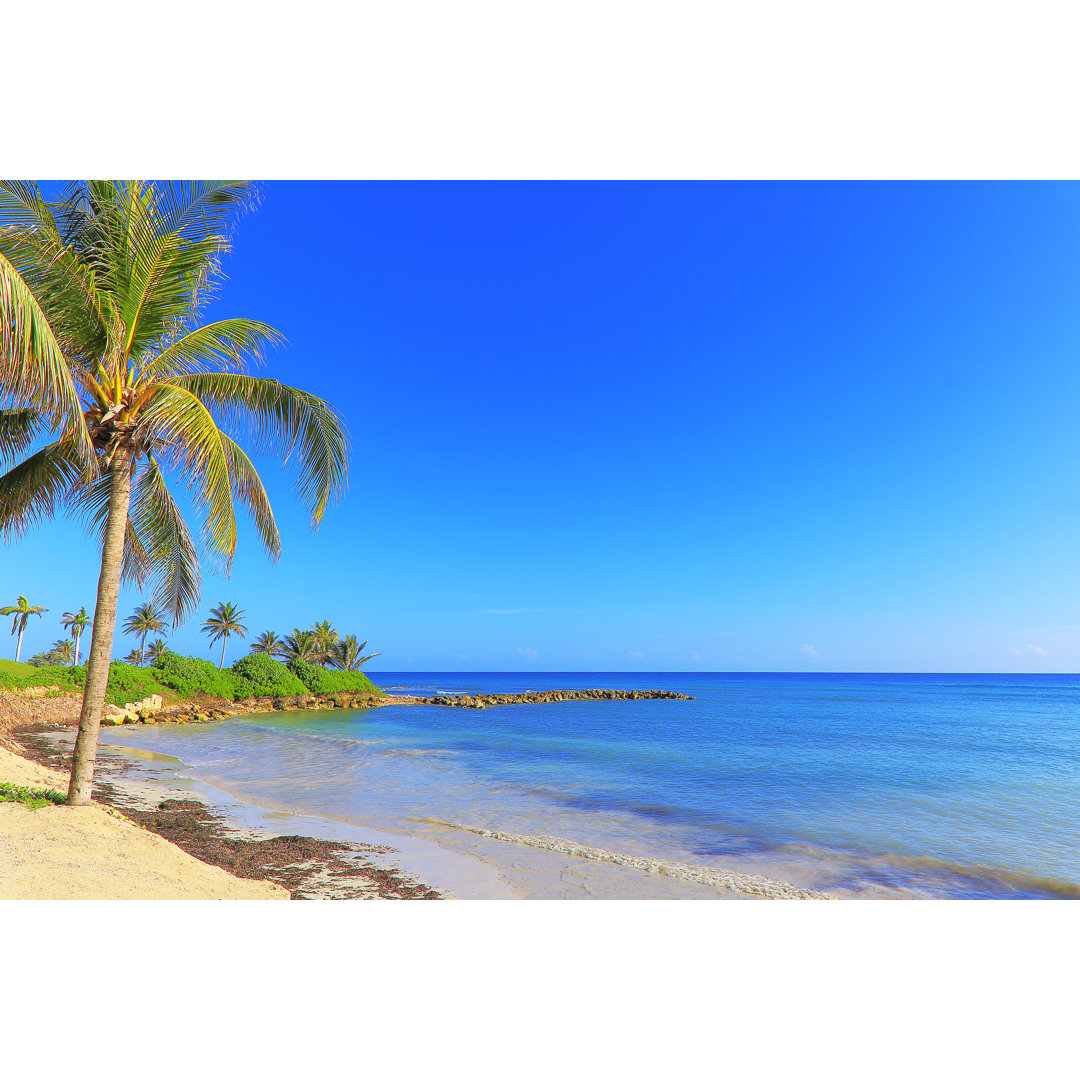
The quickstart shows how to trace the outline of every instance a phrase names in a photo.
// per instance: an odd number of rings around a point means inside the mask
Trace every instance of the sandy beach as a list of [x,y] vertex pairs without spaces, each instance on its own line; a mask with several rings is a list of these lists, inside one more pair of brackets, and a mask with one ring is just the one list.
[[[195,858],[173,844],[100,804],[86,807],[48,806],[34,811],[14,802],[0,802],[0,899],[289,899],[288,890],[271,882],[243,880]],[[67,787],[67,776],[0,748],[0,782],[64,792]]]

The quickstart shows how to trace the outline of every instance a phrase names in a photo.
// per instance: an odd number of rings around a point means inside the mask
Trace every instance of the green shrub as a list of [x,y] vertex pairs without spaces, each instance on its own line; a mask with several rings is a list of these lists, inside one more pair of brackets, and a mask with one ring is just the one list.
[[147,669],[117,661],[110,663],[108,686],[105,699],[107,703],[122,705],[128,702],[134,702],[155,694],[160,694],[164,688],[153,669]]
[[212,661],[185,656],[172,652],[166,652],[151,670],[158,681],[185,697],[195,694],[206,694],[229,700],[239,700],[253,695],[253,687],[248,680],[237,675],[231,670],[219,670]]
[[234,662],[231,671],[251,684],[253,695],[264,696],[293,696],[307,693],[307,687],[285,664],[263,653],[252,653]]
[[361,692],[378,693],[377,689],[362,671],[345,671],[324,669],[321,666],[293,659],[288,665],[288,669],[313,693]]

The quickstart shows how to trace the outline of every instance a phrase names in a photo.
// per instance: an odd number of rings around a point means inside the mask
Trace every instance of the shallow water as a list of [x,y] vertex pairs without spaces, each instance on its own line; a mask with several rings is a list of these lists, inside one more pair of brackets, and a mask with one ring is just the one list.
[[582,687],[673,689],[695,695],[696,701],[597,701],[505,706],[481,711],[430,706],[267,714],[208,725],[107,729],[102,740],[181,758],[191,775],[252,804],[429,839],[494,863],[518,857],[444,829],[443,822],[529,834],[551,834],[610,851],[733,868],[847,895],[965,897],[1080,897],[1080,677],[967,675],[433,674],[378,674],[378,685],[413,692],[503,692]]

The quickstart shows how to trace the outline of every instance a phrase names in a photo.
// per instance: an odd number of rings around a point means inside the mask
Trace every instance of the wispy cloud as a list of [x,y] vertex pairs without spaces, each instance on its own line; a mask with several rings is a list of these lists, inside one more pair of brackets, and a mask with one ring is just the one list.
[[534,648],[519,648],[516,649],[516,653],[523,656],[529,660],[538,660],[538,651]]
[[813,660],[819,660],[819,654],[814,645],[807,643],[799,645],[799,649],[807,655]]
[[564,608],[560,607],[541,609],[529,607],[521,607],[519,608],[495,609],[484,609],[484,614],[491,615],[509,615],[530,614],[534,613],[539,614],[580,614],[582,609]]
[[1039,656],[1048,656],[1050,651],[1038,645],[1028,644],[1026,647],[1029,652]]
[[634,658],[640,660],[644,660],[645,656],[644,652],[637,650],[629,650],[628,655]]

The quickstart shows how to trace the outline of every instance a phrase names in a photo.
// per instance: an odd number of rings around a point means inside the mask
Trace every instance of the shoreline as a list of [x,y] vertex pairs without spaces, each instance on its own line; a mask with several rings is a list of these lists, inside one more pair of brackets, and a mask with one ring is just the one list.
[[[103,743],[94,799],[191,854],[231,873],[260,877],[288,889],[292,898],[363,899],[696,899],[711,900],[832,899],[836,896],[753,873],[617,853],[557,837],[507,832],[419,818],[410,834],[240,798],[224,788],[177,775],[178,760]],[[20,749],[38,763],[61,764],[70,756],[70,735],[48,727],[17,732]],[[290,868],[299,854],[306,858],[302,872]]]
[[[380,857],[392,854],[395,849],[373,837],[376,842],[346,841],[302,835],[268,825],[255,825],[230,814],[213,799],[182,784],[133,776],[130,763],[102,748],[94,781],[94,807],[115,814],[164,841],[190,858],[224,873],[237,882],[265,884],[281,891],[285,899],[441,899],[443,894],[393,865],[380,865]],[[23,758],[32,768],[44,769],[66,784],[72,743],[55,729],[20,729],[15,737]]]

